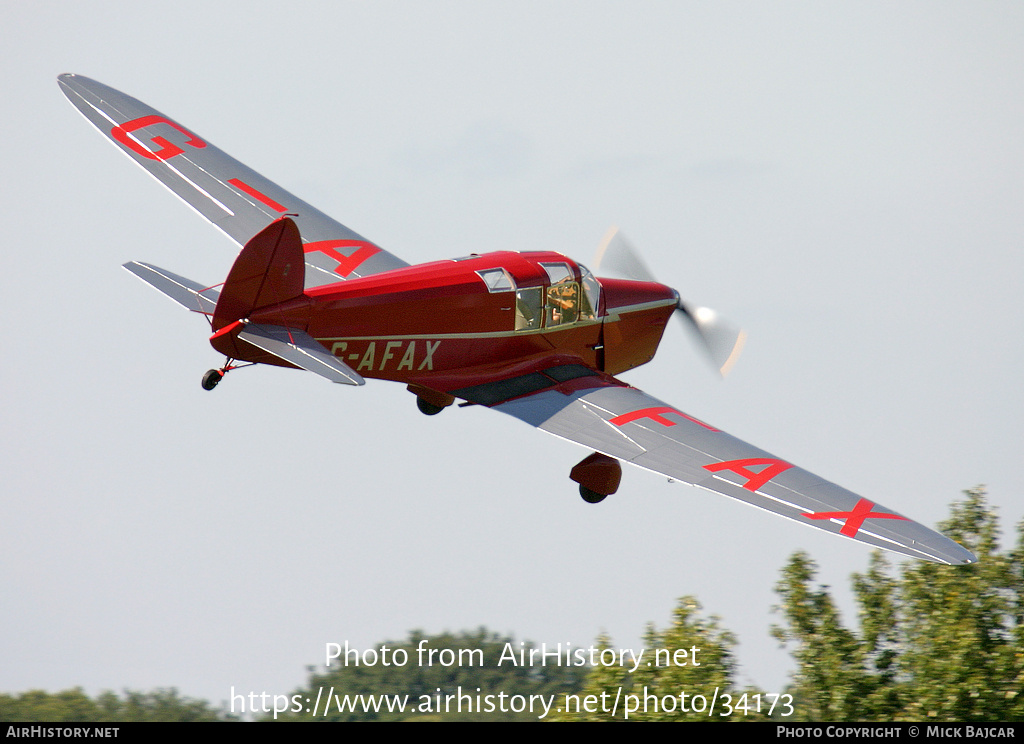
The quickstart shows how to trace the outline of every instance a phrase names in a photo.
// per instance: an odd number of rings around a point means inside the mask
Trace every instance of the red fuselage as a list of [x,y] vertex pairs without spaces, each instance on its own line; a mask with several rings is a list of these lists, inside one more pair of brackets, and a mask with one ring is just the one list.
[[[580,365],[614,375],[652,360],[678,298],[672,289],[656,283],[594,278],[586,268],[554,252],[498,252],[418,265],[307,290],[303,297],[254,311],[248,321],[297,328],[310,334],[334,355],[364,377],[394,380],[448,394],[514,373],[525,374],[557,364]],[[236,357],[237,347],[218,349]]]

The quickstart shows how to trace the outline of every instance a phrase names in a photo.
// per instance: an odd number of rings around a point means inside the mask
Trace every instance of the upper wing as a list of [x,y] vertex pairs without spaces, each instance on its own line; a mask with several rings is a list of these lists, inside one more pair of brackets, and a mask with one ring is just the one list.
[[285,213],[294,214],[304,243],[307,288],[396,269],[408,264],[365,239],[240,163],[184,127],[143,103],[96,81],[79,75],[63,74],[57,78],[63,92],[75,107],[115,145],[203,216],[241,245]]
[[671,477],[721,493],[797,521],[889,550],[918,558],[948,564],[975,563],[976,556],[949,538],[710,426],[634,388],[595,382],[599,387],[564,393],[551,389],[503,402],[493,407],[555,435],[586,446],[610,456]]

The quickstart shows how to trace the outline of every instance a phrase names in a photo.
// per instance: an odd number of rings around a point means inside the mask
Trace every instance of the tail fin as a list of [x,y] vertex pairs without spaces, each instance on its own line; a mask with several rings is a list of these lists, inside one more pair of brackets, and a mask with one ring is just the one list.
[[272,223],[248,241],[236,259],[222,288],[213,316],[213,330],[217,331],[243,318],[247,318],[254,309],[265,307],[300,297],[304,294],[304,251],[299,231],[294,221],[286,216]]

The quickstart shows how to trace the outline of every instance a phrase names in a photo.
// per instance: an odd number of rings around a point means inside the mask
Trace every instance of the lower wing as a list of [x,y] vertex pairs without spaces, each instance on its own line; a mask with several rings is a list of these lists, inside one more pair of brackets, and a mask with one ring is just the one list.
[[680,411],[635,388],[592,380],[597,387],[564,392],[552,388],[502,402],[492,407],[550,433],[615,458],[664,475],[723,494],[809,526],[843,535],[879,548],[930,561],[956,565],[976,562],[976,557],[959,544],[933,530],[742,441]]

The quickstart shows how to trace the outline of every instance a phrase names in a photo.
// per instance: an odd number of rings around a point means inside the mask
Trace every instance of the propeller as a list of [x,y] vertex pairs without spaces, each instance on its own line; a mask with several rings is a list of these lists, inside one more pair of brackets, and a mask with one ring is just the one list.
[[[746,333],[731,324],[710,308],[692,305],[678,298],[676,307],[684,324],[695,330],[702,344],[722,376],[726,376],[739,357],[746,338]],[[607,270],[633,280],[659,283],[636,249],[627,241],[617,227],[612,227],[606,235],[595,257],[595,274],[602,266]]]

